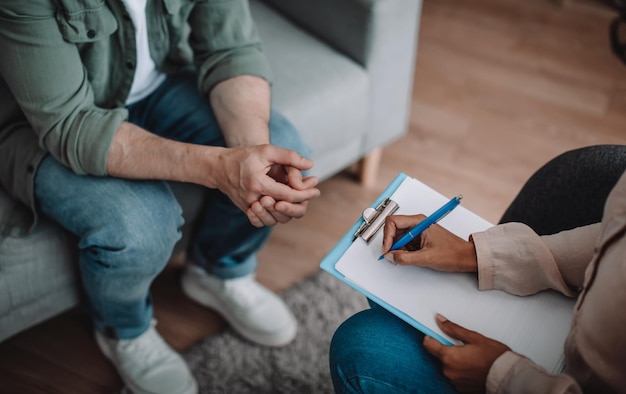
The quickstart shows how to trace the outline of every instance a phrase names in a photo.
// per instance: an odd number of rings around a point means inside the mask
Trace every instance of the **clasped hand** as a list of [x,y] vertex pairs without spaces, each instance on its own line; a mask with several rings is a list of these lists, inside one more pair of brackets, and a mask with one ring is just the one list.
[[262,145],[228,149],[223,156],[223,165],[224,171],[221,175],[220,190],[230,197],[233,203],[246,213],[250,222],[256,227],[269,226],[287,222],[293,218],[299,218],[304,215],[308,206],[308,201],[319,196],[320,192],[316,187],[318,182],[316,177],[303,177],[302,171],[312,168],[313,162],[293,151],[266,144]]
[[[410,216],[397,215],[387,217],[384,229],[383,250],[384,257],[395,264],[414,265],[449,272],[477,272],[477,259],[475,247],[472,241],[465,241],[437,224],[432,225],[419,236],[400,250],[389,251],[391,245],[407,231],[426,218],[423,214]],[[506,345],[460,326],[448,320],[440,314],[436,318],[438,325],[444,333],[463,342],[463,345],[447,346],[433,338],[426,336],[423,343],[426,350],[441,361],[443,372],[459,392],[484,392],[488,373],[495,360],[509,349]]]

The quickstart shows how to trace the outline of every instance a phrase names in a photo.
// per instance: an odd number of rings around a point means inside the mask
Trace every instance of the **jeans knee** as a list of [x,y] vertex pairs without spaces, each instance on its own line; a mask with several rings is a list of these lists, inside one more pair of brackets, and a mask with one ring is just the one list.
[[139,199],[132,199],[107,215],[108,219],[103,224],[81,240],[82,245],[81,249],[85,249],[91,260],[102,266],[149,276],[156,276],[166,265],[176,243],[181,237],[181,230],[183,223],[182,210],[168,187],[163,184],[147,193],[140,193],[143,197]]
[[342,323],[336,330],[332,336],[329,353],[331,368],[335,369],[340,367],[344,362],[359,359],[353,357],[360,352],[362,345],[366,345],[366,340],[364,343],[363,330],[368,330],[367,319],[367,315],[371,315],[371,310],[366,310],[352,316]]

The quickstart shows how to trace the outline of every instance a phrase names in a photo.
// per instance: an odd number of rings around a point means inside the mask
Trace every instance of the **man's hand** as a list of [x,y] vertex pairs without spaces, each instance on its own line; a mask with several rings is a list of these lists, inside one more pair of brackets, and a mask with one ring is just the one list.
[[[314,163],[293,151],[276,147],[268,144],[233,148],[212,147],[178,142],[160,137],[124,121],[115,137],[110,150],[107,165],[108,175],[132,179],[154,179],[194,183],[210,188],[217,188],[227,195],[237,207],[247,214],[252,224],[258,227],[265,225],[271,226],[304,215],[309,200],[317,197],[321,193],[315,188],[318,178],[312,177],[302,178],[301,171],[310,169]],[[283,174],[276,172],[275,168],[284,168]],[[263,208],[258,214],[249,209]]]
[[[297,165],[276,159],[275,153],[265,153],[262,159],[266,165],[263,174],[254,170],[260,184],[251,184],[235,186],[239,191],[231,191],[232,195],[223,190],[237,205],[246,212],[251,223],[258,227],[265,225],[270,226],[303,216],[306,211],[309,199],[319,196],[319,191],[315,188],[318,179],[312,177],[303,179],[301,171],[312,167],[312,162],[306,160],[306,165],[302,165],[304,159],[298,156]],[[259,77],[248,75],[241,75],[223,81],[216,85],[210,95],[210,101],[223,133],[227,146],[231,148],[239,148],[257,146],[266,146],[270,141],[269,125],[270,115],[270,88],[268,82]],[[273,185],[272,183],[285,185],[282,190],[275,185],[267,192],[259,192]],[[244,207],[242,200],[249,203]],[[249,200],[256,195],[255,200]],[[236,198],[233,194],[240,194]],[[287,198],[280,198],[283,194]]]
[[[251,223],[258,227],[263,225],[270,226],[280,223],[286,223],[292,219],[304,216],[308,206],[308,201],[293,203],[285,201],[277,201],[269,196],[262,196],[260,200],[253,203],[247,212],[248,217]],[[269,175],[277,181],[288,185],[297,190],[305,190],[313,188],[317,185],[318,181],[317,177],[302,177],[302,172],[294,167],[274,166]]]
[[468,330],[450,321],[438,314],[437,323],[443,332],[452,337],[463,341],[464,345],[452,346],[443,345],[435,339],[427,336],[424,339],[423,344],[426,350],[442,362],[444,375],[451,381],[457,391],[465,393],[478,392],[484,392],[487,378],[491,366],[499,356],[511,349],[507,346],[473,331]]
[[399,215],[393,215],[386,218],[382,251],[386,259],[397,264],[422,266],[442,271],[457,272],[477,272],[477,258],[474,244],[458,237],[437,224],[432,225],[419,236],[400,250],[389,251],[394,241],[398,238],[427,217],[420,214],[411,216]]
[[[310,169],[314,163],[295,152],[270,145],[261,145],[248,147],[224,149],[219,158],[218,188],[232,199],[234,204],[247,214],[251,223],[258,227],[265,225],[272,226],[279,222],[284,223],[295,217],[301,217],[305,213],[308,201],[319,196],[319,190],[315,188],[318,179],[314,177],[302,178],[301,171]],[[281,167],[285,169],[283,175],[276,171]]]

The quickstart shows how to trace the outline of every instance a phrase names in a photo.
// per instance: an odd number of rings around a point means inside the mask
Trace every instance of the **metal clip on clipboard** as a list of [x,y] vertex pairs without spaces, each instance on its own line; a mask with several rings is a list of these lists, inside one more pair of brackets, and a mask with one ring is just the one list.
[[385,222],[386,217],[392,215],[400,206],[394,201],[386,197],[375,209],[370,207],[365,209],[362,214],[364,221],[355,233],[354,235],[353,242],[357,237],[361,237],[368,244]]

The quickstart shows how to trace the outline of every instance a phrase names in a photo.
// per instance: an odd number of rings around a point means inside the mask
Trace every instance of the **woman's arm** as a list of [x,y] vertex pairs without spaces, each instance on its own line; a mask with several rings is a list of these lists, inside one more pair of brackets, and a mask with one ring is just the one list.
[[508,223],[496,226],[484,232],[473,234],[472,238],[475,246],[478,264],[479,288],[483,290],[492,289],[500,289],[516,295],[529,295],[550,288],[572,297],[576,295],[582,285],[585,270],[591,260],[600,232],[600,223],[584,226],[547,236],[539,236],[529,227],[521,223]]

